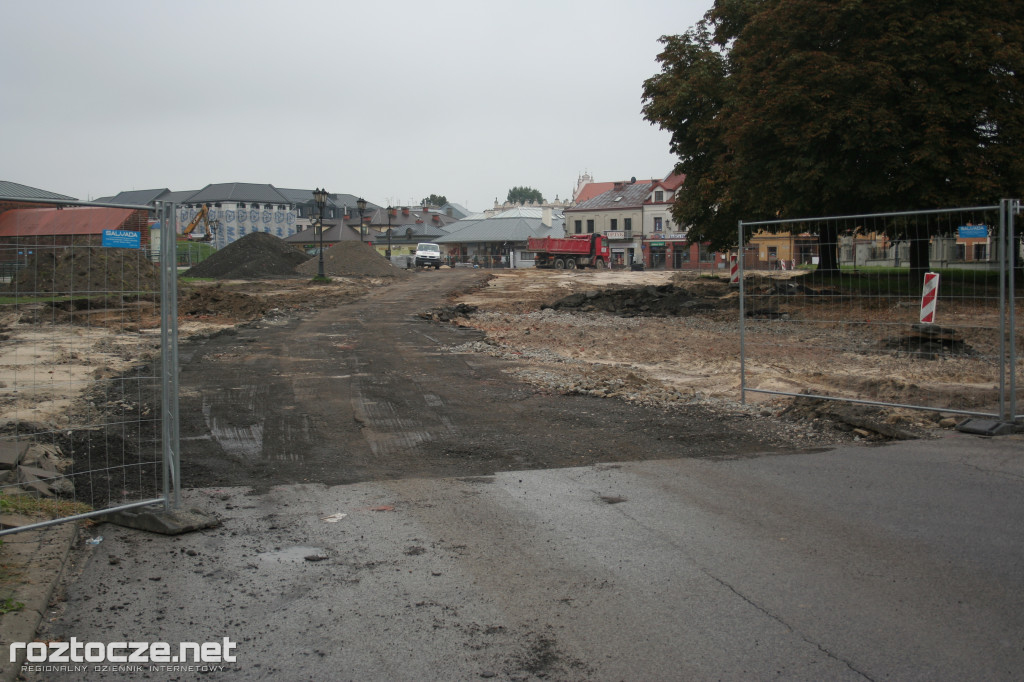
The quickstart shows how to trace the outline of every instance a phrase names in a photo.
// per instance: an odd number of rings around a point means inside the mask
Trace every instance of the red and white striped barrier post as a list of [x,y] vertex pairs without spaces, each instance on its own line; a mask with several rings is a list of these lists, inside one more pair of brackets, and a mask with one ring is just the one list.
[[930,272],[925,274],[921,306],[920,322],[924,324],[930,324],[934,323],[937,297],[940,275],[937,273]]
[[739,266],[737,254],[732,254],[730,257],[730,285],[739,285]]

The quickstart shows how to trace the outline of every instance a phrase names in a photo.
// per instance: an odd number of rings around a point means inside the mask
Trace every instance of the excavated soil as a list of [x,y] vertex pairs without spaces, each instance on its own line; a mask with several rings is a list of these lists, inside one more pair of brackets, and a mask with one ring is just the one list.
[[268,233],[253,232],[219,250],[184,273],[185,277],[224,279],[256,279],[281,276],[295,276],[297,267],[307,260],[307,256],[296,248],[287,244],[277,237]]
[[32,293],[93,294],[139,294],[159,292],[160,286],[159,269],[141,250],[79,246],[75,246],[57,251],[44,251],[30,256],[26,266],[7,284],[7,290],[24,294]]
[[[397,277],[404,276],[408,273],[395,267],[372,247],[361,242],[353,241],[341,241],[324,250],[324,272],[326,277]],[[312,276],[318,275],[319,256],[314,256],[297,268],[298,273]]]

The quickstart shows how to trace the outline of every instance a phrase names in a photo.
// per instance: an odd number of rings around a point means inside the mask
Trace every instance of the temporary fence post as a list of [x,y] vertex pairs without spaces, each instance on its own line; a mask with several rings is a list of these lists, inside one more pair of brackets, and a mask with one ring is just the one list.
[[1005,414],[1007,423],[1014,423],[1017,417],[1016,394],[1015,283],[1016,247],[1014,238],[1015,226],[1015,213],[1020,207],[1019,200],[1003,199],[1001,203],[1000,220],[1002,257],[1000,259],[1000,288],[1001,324],[1006,331],[1000,330],[1001,346],[1009,339],[1009,347],[1006,352],[1001,348],[1000,358],[1006,358],[1003,366],[1009,370],[1009,387],[1005,389],[1005,369],[1001,374],[1001,395],[1009,394],[1009,404],[1008,411],[1003,411],[1005,400],[1001,399],[1000,410],[1001,416]]
[[744,278],[743,274],[744,248],[743,221],[741,219],[738,223],[738,266],[737,273],[739,288],[739,320],[740,354],[741,404],[745,404],[745,335]]
[[[161,337],[162,375],[161,379],[162,395],[162,449],[164,510],[180,508],[180,474],[178,380],[177,273],[177,233],[175,204],[168,202],[162,204],[161,231]],[[171,497],[173,487],[173,502]]]

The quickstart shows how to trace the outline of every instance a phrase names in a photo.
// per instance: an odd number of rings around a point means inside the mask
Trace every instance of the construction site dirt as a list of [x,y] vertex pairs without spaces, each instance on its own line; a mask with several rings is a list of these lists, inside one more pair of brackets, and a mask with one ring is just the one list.
[[[666,342],[665,328],[673,319],[606,317],[617,322],[603,327],[599,315],[545,308],[581,287],[640,280],[651,287],[669,279],[669,273],[571,273],[509,271],[497,275],[474,269],[445,269],[382,282],[338,282],[318,288],[276,282],[273,296],[289,298],[293,312],[301,290],[307,292],[306,307],[296,315],[268,302],[264,307],[278,313],[196,337],[181,346],[181,424],[183,479],[188,486],[247,485],[259,490],[280,483],[320,482],[328,485],[405,477],[474,476],[500,471],[587,465],[601,462],[684,457],[729,458],[830,446],[842,442],[925,436],[938,429],[938,418],[927,414],[896,419],[873,408],[829,404],[803,399],[744,405],[738,399],[738,377],[728,374],[739,358],[722,359],[720,349],[692,360],[701,367],[679,366],[673,379],[665,365],[652,368],[650,360]],[[611,363],[594,357],[621,335],[623,323],[634,331]],[[727,284],[693,281],[713,293]],[[717,371],[707,370],[713,360],[723,362]],[[234,285],[258,297],[247,284]],[[704,304],[689,306],[700,316]],[[355,286],[359,297],[346,300]]]

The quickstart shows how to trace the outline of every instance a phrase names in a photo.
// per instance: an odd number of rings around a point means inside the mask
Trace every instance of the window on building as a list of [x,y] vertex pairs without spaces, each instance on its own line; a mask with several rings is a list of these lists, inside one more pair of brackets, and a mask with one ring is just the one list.
[[661,232],[663,228],[663,220],[660,216],[658,217],[654,217],[654,232]]
[[618,223],[617,219],[613,218],[611,219],[610,220],[610,230],[614,231],[617,230],[617,223]]
[[595,224],[593,219],[588,219],[587,222],[587,233],[590,234],[594,233],[595,228]]
[[582,221],[580,220],[576,220],[574,221],[574,225],[575,233],[577,234],[581,234],[582,232]]
[[974,244],[974,260],[978,260],[978,261],[987,259],[987,244]]
[[709,262],[713,261],[713,253],[709,251],[706,245],[701,245],[699,248],[699,258],[700,262]]
[[664,195],[663,191],[654,191],[654,201],[657,202],[663,202],[664,200]]
[[632,219],[630,218],[624,218],[624,230],[627,232],[631,232],[632,228]]

